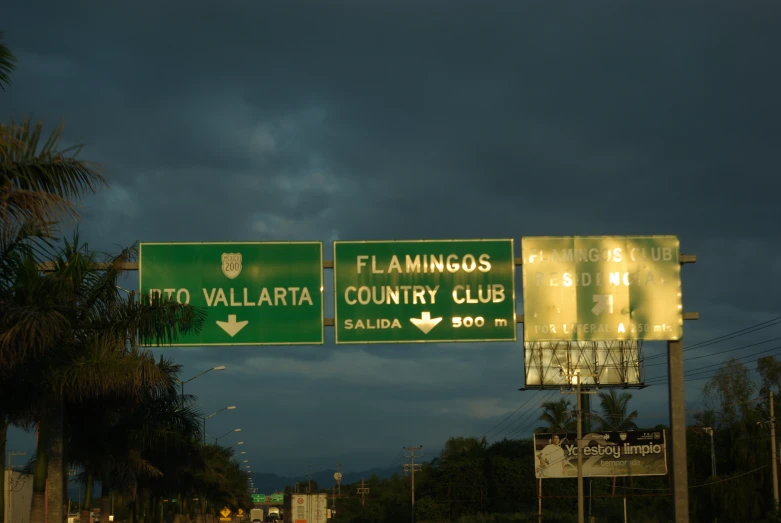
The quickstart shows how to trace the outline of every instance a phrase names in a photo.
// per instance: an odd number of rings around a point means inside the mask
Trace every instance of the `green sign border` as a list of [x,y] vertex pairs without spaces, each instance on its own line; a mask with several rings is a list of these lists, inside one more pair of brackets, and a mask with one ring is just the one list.
[[246,343],[204,343],[196,345],[190,344],[179,344],[175,343],[163,345],[148,345],[148,347],[207,347],[230,346],[260,346],[325,345],[324,297],[324,278],[323,247],[324,241],[291,241],[287,242],[277,241],[263,241],[259,242],[249,241],[226,242],[216,241],[214,242],[139,242],[138,253],[139,253],[138,270],[139,294],[142,290],[142,276],[143,262],[142,249],[144,245],[169,246],[194,245],[308,245],[317,244],[320,248],[320,294],[321,298],[320,323],[320,342],[311,341],[303,342],[272,343],[268,342]]
[[[434,343],[514,343],[518,341],[518,335],[516,289],[517,284],[516,279],[517,268],[515,264],[515,242],[513,238],[487,238],[473,239],[464,238],[460,239],[427,239],[407,240],[403,239],[383,240],[334,240],[332,245],[333,257],[333,289],[334,311],[334,344],[339,345],[373,345],[417,343],[429,344]],[[494,338],[484,339],[439,339],[423,338],[411,340],[365,341],[338,341],[338,312],[336,283],[337,279],[336,247],[338,243],[346,244],[377,244],[400,243],[449,243],[472,242],[499,242],[501,241],[510,242],[512,267],[511,276],[512,281],[513,333],[513,339],[499,339]]]

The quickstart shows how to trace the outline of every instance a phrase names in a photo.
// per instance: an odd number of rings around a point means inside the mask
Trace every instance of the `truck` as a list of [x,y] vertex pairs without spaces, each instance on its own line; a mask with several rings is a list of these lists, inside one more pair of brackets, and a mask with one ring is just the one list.
[[250,510],[250,523],[264,523],[264,511],[261,509],[254,508]]
[[269,508],[268,515],[268,521],[274,521],[272,522],[281,521],[280,513],[280,509],[275,507],[271,507],[273,508]]

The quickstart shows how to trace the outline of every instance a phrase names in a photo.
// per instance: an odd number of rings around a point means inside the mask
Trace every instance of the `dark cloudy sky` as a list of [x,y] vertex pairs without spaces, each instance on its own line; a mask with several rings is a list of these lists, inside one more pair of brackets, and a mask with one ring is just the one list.
[[[781,9],[775,0],[643,2],[439,1],[232,1],[20,2],[3,7],[0,25],[20,62],[11,89],[0,95],[0,117],[4,121],[30,113],[52,124],[63,117],[69,143],[86,143],[84,156],[104,164],[112,188],[86,200],[81,234],[95,247],[113,249],[139,241],[321,240],[330,259],[331,240],[510,237],[529,235],[678,234],[684,253],[698,254],[698,264],[684,267],[684,309],[701,312],[702,320],[685,324],[688,345],[781,316],[781,251],[779,182]],[[164,351],[183,364],[185,378],[222,363],[229,370],[211,373],[187,385],[207,414],[232,403],[239,408],[210,419],[210,435],[239,427],[253,470],[296,475],[341,463],[346,471],[392,464],[402,445],[425,445],[428,458],[452,435],[482,435],[535,393],[516,391],[524,385],[522,343],[335,347],[330,327],[323,347],[172,349]],[[657,385],[635,393],[635,404],[647,425],[666,420],[666,387]],[[688,353],[702,356],[781,336],[778,325]],[[777,342],[695,360],[686,370],[743,355],[781,345]],[[703,381],[687,381],[687,400],[696,411]],[[9,446],[30,448],[30,438],[14,431]],[[647,368],[648,377],[661,376],[663,364]],[[537,426],[519,419],[517,435]],[[326,285],[326,315],[333,296]],[[488,439],[513,433],[499,428]],[[648,344],[648,356],[664,348]]]

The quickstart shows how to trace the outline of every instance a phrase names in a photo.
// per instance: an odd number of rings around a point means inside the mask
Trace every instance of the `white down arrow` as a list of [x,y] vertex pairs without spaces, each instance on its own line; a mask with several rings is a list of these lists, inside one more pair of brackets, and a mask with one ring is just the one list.
[[220,321],[216,321],[217,325],[223,329],[227,334],[233,337],[247,325],[248,321],[244,321],[236,322],[236,315],[229,315],[227,322]]
[[421,318],[410,318],[410,321],[417,327],[425,334],[431,331],[435,326],[441,322],[442,318],[431,318],[430,311],[423,311]]

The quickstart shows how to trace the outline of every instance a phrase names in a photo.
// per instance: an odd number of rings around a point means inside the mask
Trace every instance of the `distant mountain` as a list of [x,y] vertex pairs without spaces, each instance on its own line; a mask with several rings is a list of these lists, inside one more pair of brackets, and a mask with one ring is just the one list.
[[[269,494],[275,492],[281,492],[287,485],[292,486],[297,482],[304,483],[307,481],[307,477],[284,477],[276,474],[264,473],[253,473],[252,478],[255,488],[257,488],[259,493]],[[345,472],[341,482],[343,485],[360,482],[362,478],[368,480],[372,475],[376,475],[381,478],[388,478],[400,472],[400,467],[394,467],[392,468],[374,468],[359,472]],[[316,483],[319,488],[331,488],[335,482],[333,476],[336,471],[335,469],[329,469],[312,473],[312,481]]]

